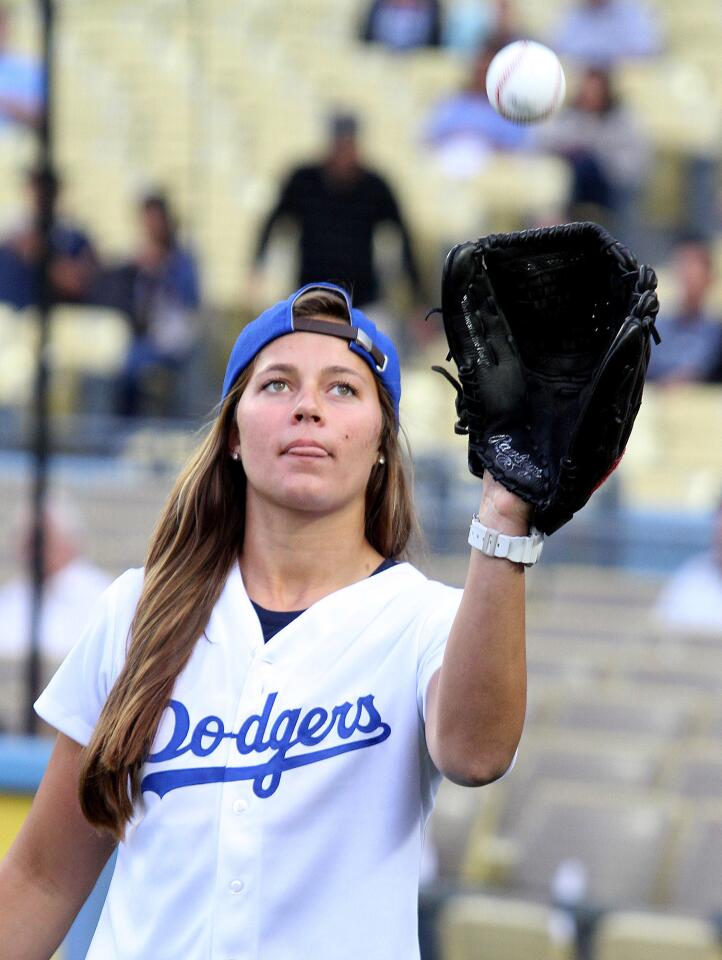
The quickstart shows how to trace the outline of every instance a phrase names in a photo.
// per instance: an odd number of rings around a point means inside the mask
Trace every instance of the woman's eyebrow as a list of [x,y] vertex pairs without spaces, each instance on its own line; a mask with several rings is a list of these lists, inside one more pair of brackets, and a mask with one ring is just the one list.
[[282,363],[273,363],[264,367],[263,367],[255,373],[258,375],[265,375],[271,372],[277,372],[289,374],[295,372],[296,368],[294,365]]
[[361,379],[361,374],[357,370],[343,366],[335,365],[324,368],[323,373],[337,375],[351,375]]
[[[256,372],[256,376],[264,376],[270,373],[280,373],[289,374],[297,372],[297,368],[294,364],[279,363],[272,363]],[[336,375],[353,376],[361,379],[362,375],[357,370],[341,365],[332,365],[324,368],[321,372],[324,375]]]

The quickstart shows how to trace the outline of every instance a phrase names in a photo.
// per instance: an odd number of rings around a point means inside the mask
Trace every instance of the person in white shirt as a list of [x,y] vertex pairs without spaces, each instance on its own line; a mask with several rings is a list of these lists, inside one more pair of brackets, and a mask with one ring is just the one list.
[[651,9],[639,0],[576,0],[569,5],[565,4],[558,20],[548,39],[550,46],[560,55],[586,64],[604,67],[626,60],[653,56],[662,50],[663,43],[658,21]]
[[[52,955],[116,844],[119,851],[110,890],[87,957],[91,960],[287,960],[292,957],[328,960],[418,959],[417,900],[424,828],[442,775],[472,787],[494,781],[511,767],[525,712],[524,566],[472,550],[464,592],[430,580],[404,560],[415,517],[399,439],[400,370],[395,347],[335,284],[310,284],[265,312],[242,330],[230,356],[218,414],[204,442],[177,481],[151,541],[144,569],[128,570],[106,591],[85,634],[36,703],[38,714],[59,730],[58,742],[26,823],[0,867],[0,936],[4,960],[38,960]],[[485,481],[479,509],[480,520],[509,538],[528,535],[530,509],[492,479]]]
[[[111,576],[84,556],[82,521],[76,508],[68,499],[53,495],[46,506],[44,530],[45,576],[40,623],[40,653],[47,659],[61,661],[81,636],[92,606],[111,582]],[[32,583],[29,575],[31,526],[30,516],[27,512],[18,517],[15,539],[17,565],[22,571],[0,586],[0,656],[9,659],[22,659],[29,648],[32,596]]]

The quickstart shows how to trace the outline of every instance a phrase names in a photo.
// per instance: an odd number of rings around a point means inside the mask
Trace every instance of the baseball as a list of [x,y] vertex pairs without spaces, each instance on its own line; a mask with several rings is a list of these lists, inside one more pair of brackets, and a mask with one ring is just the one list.
[[496,111],[504,117],[518,124],[534,123],[547,119],[558,109],[564,99],[566,84],[563,68],[555,53],[545,45],[529,40],[520,40],[509,44],[500,50],[491,61],[486,76],[486,84],[488,99]]

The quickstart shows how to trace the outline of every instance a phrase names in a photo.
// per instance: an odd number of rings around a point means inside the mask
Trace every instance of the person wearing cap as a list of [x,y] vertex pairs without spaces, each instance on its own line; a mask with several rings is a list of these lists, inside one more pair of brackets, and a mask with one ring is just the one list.
[[391,225],[398,233],[402,249],[402,264],[414,301],[423,302],[422,286],[411,239],[398,201],[391,186],[381,174],[364,164],[359,145],[359,122],[353,114],[338,113],[329,118],[326,154],[319,162],[298,166],[292,170],[281,187],[276,203],[262,224],[257,241],[250,287],[256,290],[260,285],[263,263],[273,230],[282,221],[291,222],[298,230],[298,286],[329,279],[343,281],[351,284],[355,305],[380,316],[379,307],[384,297],[374,259],[374,239],[380,226]]
[[[323,283],[303,287],[244,327],[230,354],[217,413],[203,442],[176,482],[152,537],[144,569],[128,570],[105,592],[84,635],[35,704],[38,714],[60,734],[27,823],[0,867],[0,936],[6,960],[46,957],[56,949],[112,850],[119,847],[113,878],[88,959],[202,958],[392,960],[418,958],[417,897],[424,827],[442,776],[471,787],[500,778],[513,761],[525,711],[524,565],[474,549],[464,591],[428,579],[406,559],[416,517],[399,436],[400,372],[396,348],[338,285]],[[496,542],[528,541],[528,505],[488,478],[474,522]]]

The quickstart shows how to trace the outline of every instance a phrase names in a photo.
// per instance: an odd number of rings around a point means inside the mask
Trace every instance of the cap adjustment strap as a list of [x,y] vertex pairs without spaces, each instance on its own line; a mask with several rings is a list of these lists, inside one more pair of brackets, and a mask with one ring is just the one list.
[[356,344],[371,355],[379,372],[384,372],[388,361],[387,356],[376,347],[367,333],[360,328],[345,322],[337,322],[327,321],[311,318],[301,318],[293,317],[293,331],[309,332],[333,336],[345,339]]

